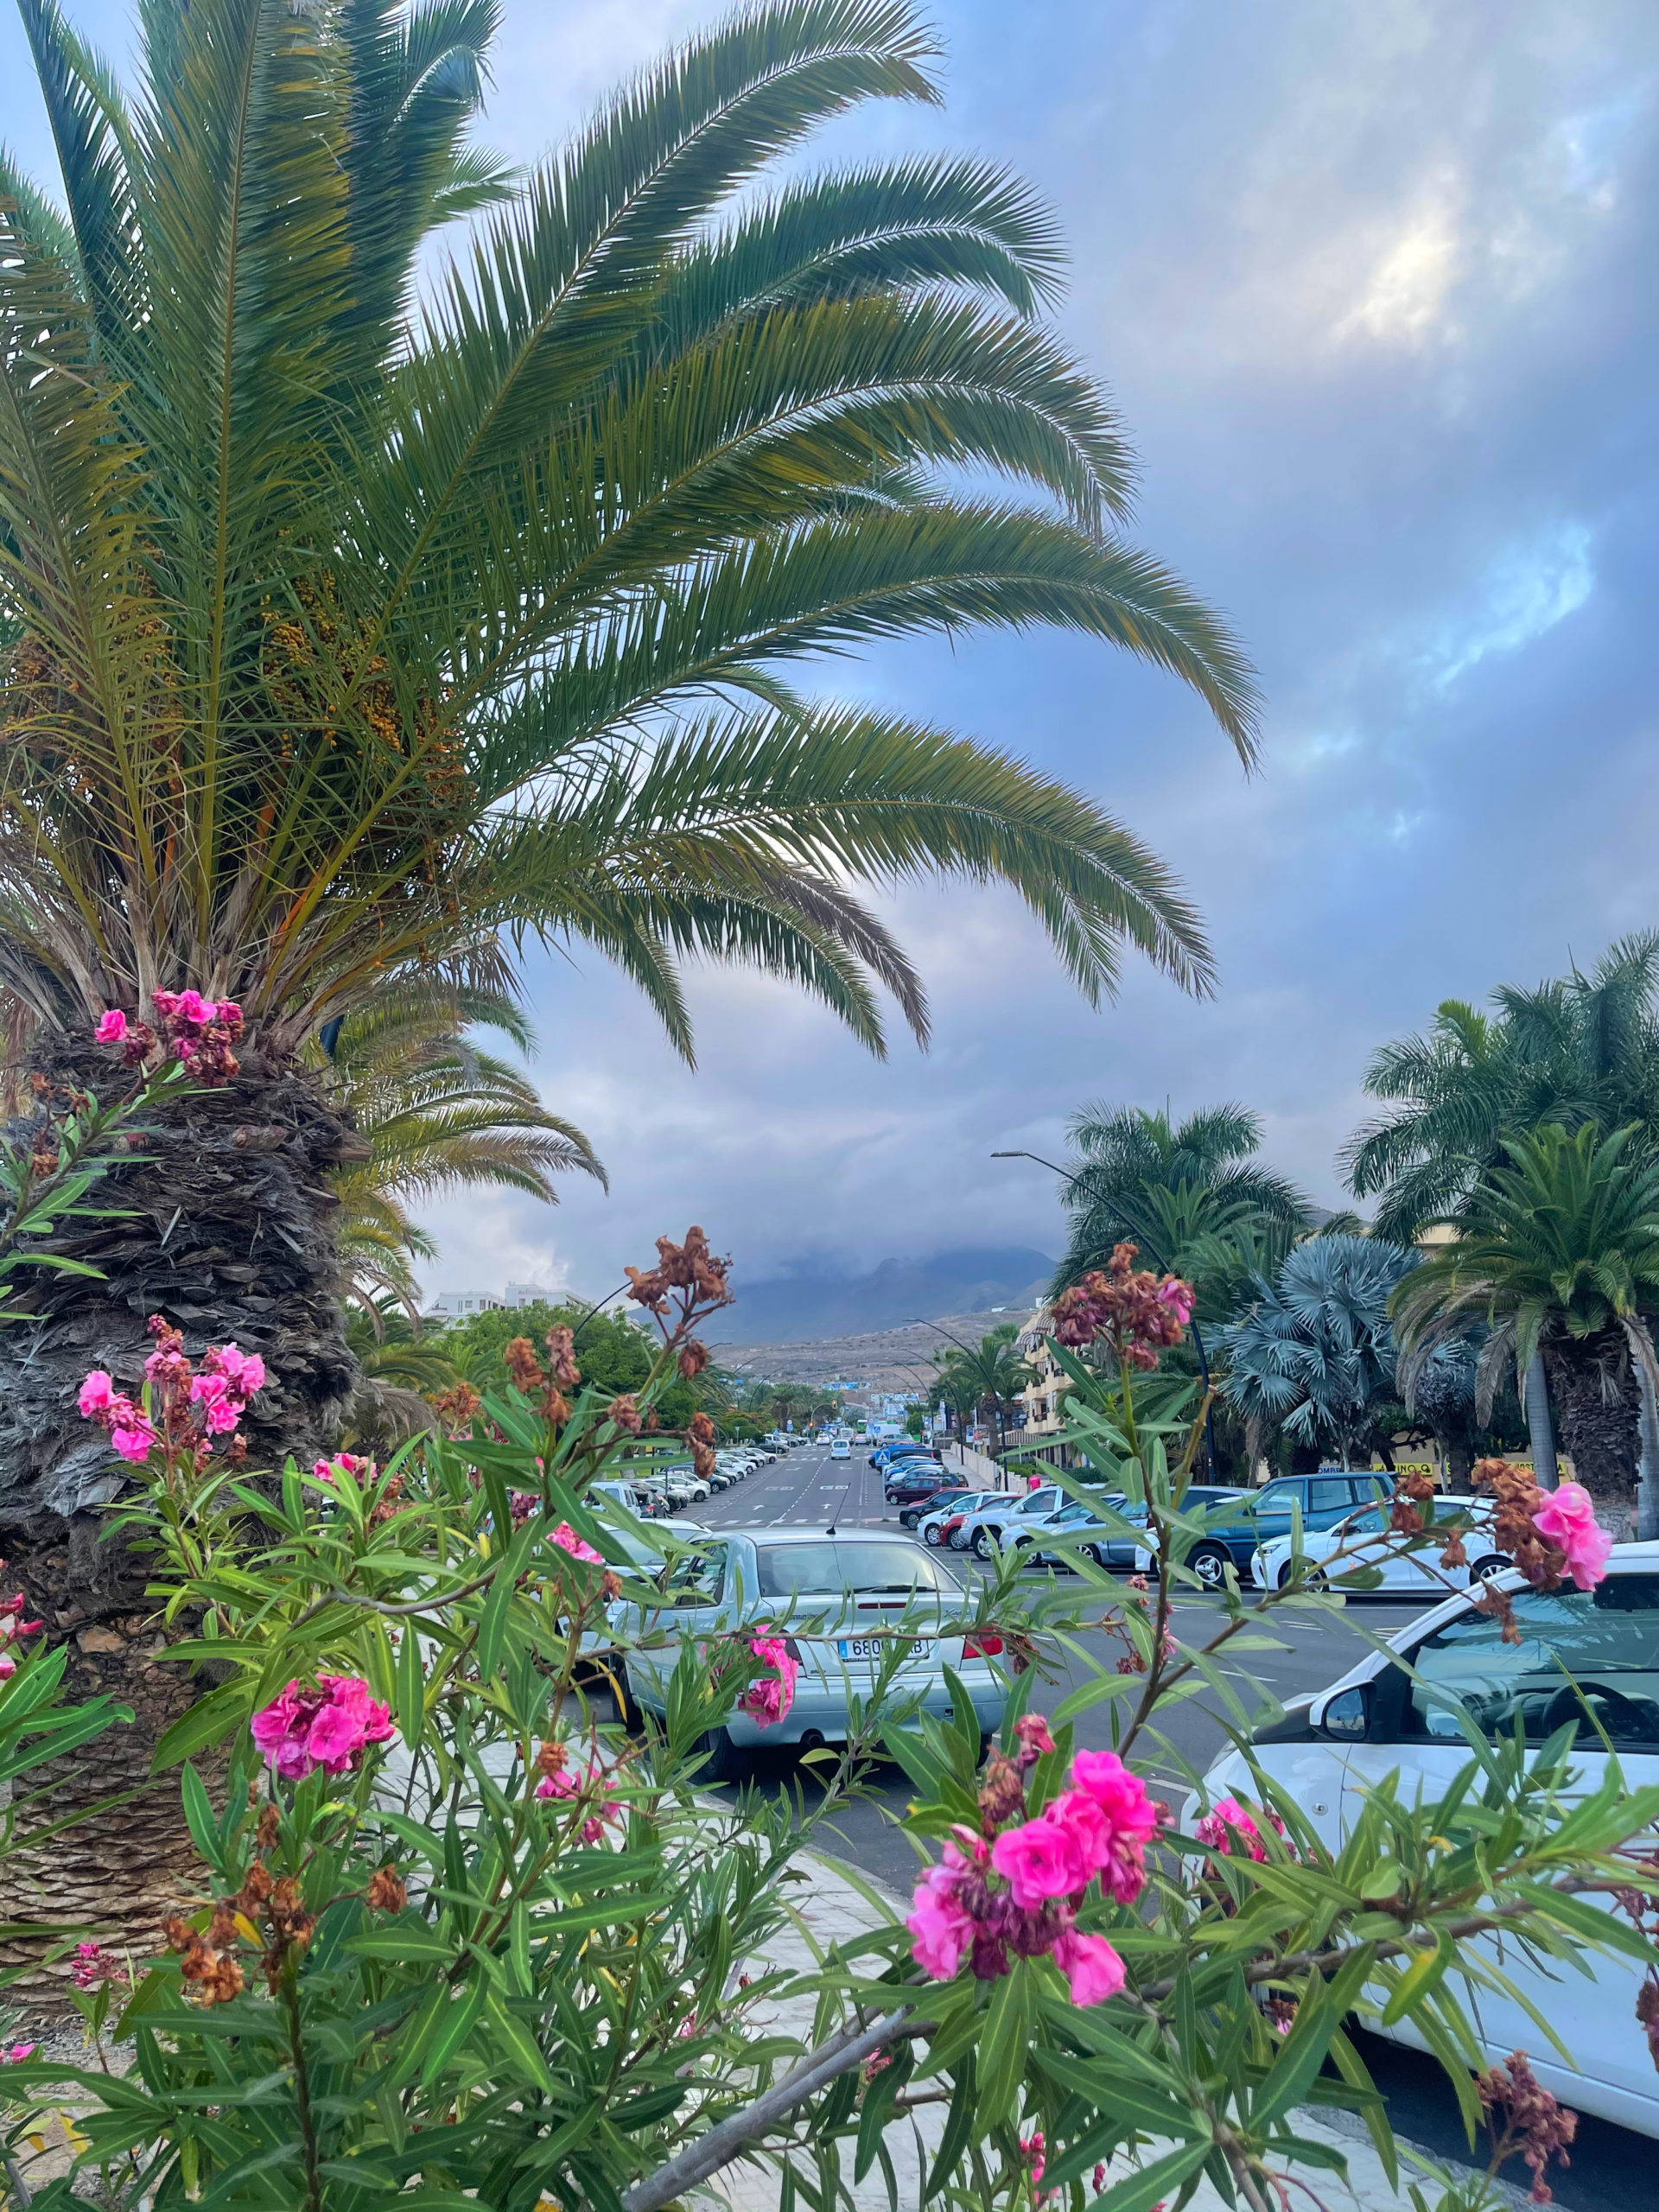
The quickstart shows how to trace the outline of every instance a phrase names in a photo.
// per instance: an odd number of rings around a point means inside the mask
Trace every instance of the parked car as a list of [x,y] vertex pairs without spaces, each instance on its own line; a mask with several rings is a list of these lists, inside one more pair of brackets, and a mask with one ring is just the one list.
[[[999,1548],[1018,1550],[1031,1565],[1053,1564],[1069,1569],[1075,1549],[1079,1548],[1097,1565],[1108,1564],[1104,1555],[1114,1541],[1113,1532],[1102,1524],[1094,1503],[1063,1497],[1058,1506],[1046,1514],[1023,1517],[1009,1525]],[[1051,1535],[1069,1540],[1065,1548],[1048,1550],[1043,1540]],[[1110,1493],[1103,1500],[1116,1510],[1122,1510],[1125,1502],[1122,1493]],[[1075,1540],[1084,1537],[1090,1540],[1078,1546]]]
[[931,1456],[933,1446],[919,1440],[888,1440],[879,1444],[868,1453],[868,1464],[878,1468],[886,1468],[897,1459],[913,1455]]
[[987,1503],[966,1517],[959,1542],[953,1548],[971,1549],[979,1558],[987,1559],[1001,1542],[1005,1530],[1012,1524],[1033,1520],[1058,1509],[1067,1502],[1065,1493],[1053,1484],[1027,1492],[1001,1491],[991,1493]]
[[[1422,1599],[1477,1585],[1501,1573],[1513,1563],[1497,1546],[1489,1529],[1496,1508],[1492,1498],[1445,1494],[1436,1501],[1436,1515],[1453,1510],[1473,1516],[1474,1530],[1463,1540],[1468,1560],[1464,1566],[1442,1567],[1440,1545],[1409,1552],[1387,1539],[1389,1511],[1376,1503],[1351,1514],[1329,1529],[1305,1533],[1302,1548],[1307,1564],[1304,1578],[1312,1587],[1325,1587],[1327,1578],[1321,1564],[1340,1550],[1344,1557],[1330,1570],[1330,1585],[1355,1595],[1408,1593]],[[1287,1535],[1262,1547],[1252,1557],[1252,1579],[1265,1590],[1281,1587],[1290,1577],[1294,1540]],[[1344,1581],[1358,1569],[1365,1574],[1363,1585]]]
[[[1283,1721],[1256,1732],[1253,1756],[1333,1850],[1342,1847],[1370,1790],[1393,1780],[1398,1794],[1441,1796],[1471,1757],[1459,1718],[1491,1738],[1521,1726],[1532,1746],[1577,1718],[1573,1760],[1584,1794],[1603,1785],[1610,1757],[1616,1756],[1627,1789],[1659,1785],[1659,1543],[1620,1544],[1594,1592],[1537,1592],[1511,1569],[1494,1580],[1509,1596],[1520,1640],[1506,1643],[1504,1623],[1478,1610],[1472,1593],[1456,1594],[1418,1618],[1320,1694],[1291,1701]],[[1489,1986],[1468,2009],[1491,2063],[1524,2047],[1541,2084],[1567,2105],[1650,2135],[1659,2135],[1659,2077],[1634,2006],[1645,1968],[1633,1959],[1586,1955],[1583,1974],[1531,1961],[1522,1948],[1483,1936],[1517,1992],[1547,2018],[1573,2056],[1570,2066],[1543,2043],[1522,2003]],[[1252,1796],[1254,1786],[1244,1756],[1230,1749],[1207,1772],[1201,1795],[1187,1797],[1181,1819],[1186,1829],[1220,1796]],[[1378,2033],[1427,2048],[1410,2024],[1380,2025],[1381,1997],[1362,2014]]]
[[949,1486],[962,1487],[960,1478],[932,1462],[906,1462],[897,1472],[890,1470],[884,1482],[884,1494],[889,1504],[908,1503]]
[[940,1496],[917,1509],[919,1516],[916,1523],[918,1535],[931,1547],[964,1550],[967,1540],[961,1533],[969,1516],[981,1506],[993,1503],[1004,1493],[988,1490],[955,1494],[950,1497]]
[[[785,1633],[800,1669],[788,1714],[765,1730],[749,1715],[736,1712],[705,1738],[709,1779],[730,1781],[747,1770],[754,1749],[846,1740],[853,1696],[868,1695],[888,1640],[870,1632],[900,1626],[919,1631],[894,1680],[893,1693],[916,1697],[926,1711],[945,1717],[952,1706],[946,1668],[956,1673],[968,1694],[983,1740],[1001,1724],[1008,1692],[1007,1679],[990,1663],[1001,1655],[1001,1638],[965,1637],[959,1624],[976,1608],[951,1567],[912,1539],[875,1529],[843,1529],[832,1537],[815,1529],[742,1532],[713,1540],[664,1573],[661,1620],[671,1632],[663,1650],[629,1649],[626,1672],[632,1700],[644,1711],[661,1715],[681,1643],[764,1624]],[[620,1600],[609,1617],[613,1633],[637,1632],[645,1623],[641,1608]]]
[[[1257,1491],[1206,1491],[1205,1500],[1237,1501],[1230,1512],[1216,1510],[1204,1539],[1193,1548],[1185,1561],[1202,1583],[1217,1589],[1223,1585],[1226,1565],[1231,1562],[1242,1584],[1249,1584],[1255,1553],[1292,1534],[1294,1508],[1300,1508],[1304,1531],[1332,1529],[1356,1509],[1376,1503],[1380,1477],[1324,1469],[1318,1473],[1275,1478]],[[1143,1571],[1151,1566],[1150,1552],[1138,1552],[1135,1565]],[[1201,1502],[1198,1491],[1189,1491],[1189,1503]]]
[[898,1516],[900,1525],[908,1529],[917,1529],[924,1517],[940,1514],[977,1494],[969,1491],[960,1478],[952,1477],[940,1488],[933,1489],[900,1505]]

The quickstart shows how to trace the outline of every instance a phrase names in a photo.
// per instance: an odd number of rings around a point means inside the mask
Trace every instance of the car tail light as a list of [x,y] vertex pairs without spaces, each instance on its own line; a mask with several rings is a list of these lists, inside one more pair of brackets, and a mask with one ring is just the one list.
[[786,1655],[799,1666],[803,1661],[803,1655],[799,1647],[793,1637],[784,1638],[784,1646]]
[[1004,1641],[1000,1635],[991,1631],[980,1631],[965,1637],[963,1644],[963,1657],[964,1661],[976,1657],[995,1657],[1004,1653]]

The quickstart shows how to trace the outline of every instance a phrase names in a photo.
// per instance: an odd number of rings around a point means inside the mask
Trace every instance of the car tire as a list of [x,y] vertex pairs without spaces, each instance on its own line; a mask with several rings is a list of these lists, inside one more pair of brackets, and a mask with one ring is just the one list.
[[1491,1554],[1478,1559],[1470,1566],[1469,1577],[1471,1585],[1485,1582],[1509,1569],[1513,1563],[1510,1558],[1501,1554]]
[[1082,1548],[1084,1554],[1097,1567],[1105,1570],[1107,1564],[1103,1547],[1097,1544],[1090,1544]]
[[949,1548],[959,1551],[967,1549],[969,1539],[961,1527],[951,1531],[948,1540]]
[[[1324,1570],[1316,1565],[1308,1567],[1303,1578],[1302,1587],[1308,1592],[1322,1592],[1329,1589],[1328,1579]],[[1292,1562],[1287,1561],[1280,1571],[1277,1586],[1281,1591],[1289,1586],[1294,1573]]]
[[1205,1589],[1219,1591],[1224,1587],[1226,1568],[1230,1562],[1229,1554],[1221,1546],[1201,1542],[1188,1556],[1187,1563]]
[[983,1527],[976,1530],[971,1540],[971,1547],[975,1554],[982,1560],[990,1559],[992,1548],[989,1531]]
[[722,1725],[704,1732],[699,1747],[706,1756],[700,1777],[705,1783],[730,1783],[745,1780],[752,1770],[753,1757],[747,1748],[736,1745],[728,1731]]
[[938,1548],[942,1541],[942,1533],[938,1524],[930,1523],[922,1532],[925,1543],[931,1548]]

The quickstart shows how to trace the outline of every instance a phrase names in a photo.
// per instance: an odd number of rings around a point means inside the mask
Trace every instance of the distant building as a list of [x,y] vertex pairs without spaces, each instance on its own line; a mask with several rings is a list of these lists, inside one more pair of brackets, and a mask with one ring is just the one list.
[[439,1294],[429,1310],[432,1313],[449,1319],[460,1319],[493,1310],[501,1310],[506,1301],[496,1295],[474,1292],[444,1291]]
[[505,1285],[501,1304],[509,1310],[517,1311],[535,1304],[556,1302],[557,1294],[544,1286],[536,1284],[509,1281]]
[[1022,1325],[1014,1344],[1034,1374],[1020,1395],[1024,1414],[1021,1450],[1059,1467],[1067,1469],[1077,1463],[1076,1452],[1058,1440],[1065,1425],[1063,1408],[1071,1381],[1053,1357],[1047,1334],[1050,1315],[1047,1306],[1039,1306]]

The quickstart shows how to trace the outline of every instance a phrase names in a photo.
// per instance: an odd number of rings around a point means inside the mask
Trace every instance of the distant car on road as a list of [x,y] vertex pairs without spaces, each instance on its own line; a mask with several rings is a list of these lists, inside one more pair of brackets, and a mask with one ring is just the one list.
[[945,1487],[963,1487],[960,1478],[928,1461],[906,1462],[899,1470],[889,1470],[884,1482],[884,1493],[888,1503],[905,1503]]
[[846,1439],[838,1439],[832,1441],[830,1449],[830,1456],[832,1460],[843,1459],[851,1459],[851,1443]]
[[898,1516],[901,1526],[916,1529],[925,1517],[941,1512],[954,1504],[958,1506],[972,1494],[958,1478],[949,1478],[943,1488],[931,1489],[923,1494],[901,1503]]
[[932,1502],[918,1508],[917,1532],[929,1547],[966,1549],[967,1539],[963,1532],[969,1516],[982,1506],[993,1503],[1007,1494],[988,1490],[938,1496]]
[[880,1443],[868,1455],[868,1464],[878,1468],[886,1468],[896,1460],[910,1456],[932,1456],[933,1447],[924,1440],[911,1440]]
[[1065,1493],[1056,1485],[1046,1485],[1024,1494],[1009,1491],[993,1492],[988,1503],[967,1516],[963,1527],[961,1544],[952,1548],[971,1549],[978,1557],[987,1560],[1003,1540],[1005,1531],[1014,1525],[1035,1520],[1062,1507],[1067,1501]]
[[990,1662],[1002,1655],[1000,1637],[965,1636],[962,1622],[973,1617],[975,1604],[950,1567],[912,1539],[875,1529],[826,1532],[804,1529],[755,1531],[715,1537],[664,1571],[660,1610],[619,1601],[609,1615],[613,1631],[634,1635],[651,1622],[670,1631],[663,1649],[629,1649],[626,1673],[633,1703],[647,1713],[662,1715],[681,1643],[767,1626],[784,1635],[800,1669],[790,1711],[766,1728],[739,1711],[704,1737],[709,1779],[728,1782],[747,1771],[754,1749],[846,1740],[852,1697],[868,1695],[895,1629],[906,1631],[906,1654],[891,1684],[890,1695],[915,1697],[924,1710],[943,1718],[951,1712],[950,1669],[966,1692],[983,1743],[1001,1724],[1008,1693],[1007,1681]]
[[[1073,1554],[1079,1550],[1103,1567],[1109,1563],[1106,1554],[1114,1541],[1113,1532],[1100,1522],[1096,1505],[1084,1501],[1064,1497],[1058,1506],[1048,1513],[1010,1524],[999,1548],[1020,1552],[1030,1565],[1053,1564],[1069,1569]],[[1103,1501],[1120,1512],[1126,1503],[1122,1493],[1111,1493]],[[1043,1541],[1051,1535],[1068,1541],[1051,1551]]]

